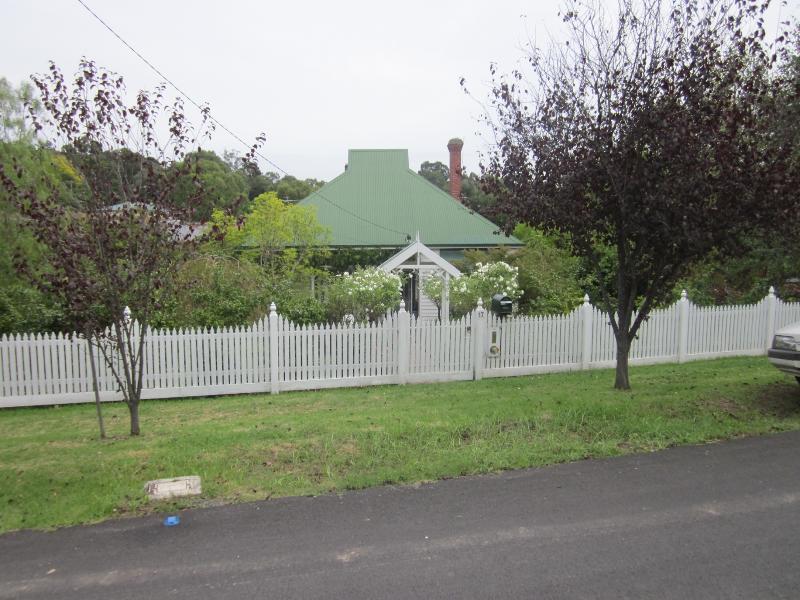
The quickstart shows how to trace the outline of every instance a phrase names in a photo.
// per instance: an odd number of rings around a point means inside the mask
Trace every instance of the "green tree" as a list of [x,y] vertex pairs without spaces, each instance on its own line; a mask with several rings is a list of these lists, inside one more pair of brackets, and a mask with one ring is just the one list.
[[[172,168],[186,171],[181,177],[171,198],[176,207],[186,208],[190,201],[193,205],[192,216],[195,220],[205,221],[209,219],[214,209],[221,209],[240,215],[246,203],[248,188],[245,176],[239,171],[234,170],[213,151],[199,150],[187,154],[184,160]],[[202,190],[199,200],[195,200],[198,190]]]
[[276,182],[274,189],[280,199],[287,201],[298,201],[305,198],[324,185],[324,181],[313,179],[300,180],[290,175],[286,175]]
[[245,160],[237,151],[227,150],[223,152],[223,160],[231,169],[240,173],[244,176],[247,186],[247,197],[250,201],[257,196],[270,191],[275,191],[276,185],[280,178],[278,174],[274,172],[262,172],[256,162]]
[[[30,276],[37,277],[49,269],[47,246],[38,242],[28,225],[28,220],[20,211],[15,200],[4,187],[0,187],[0,333],[64,330],[67,324],[63,322],[63,313],[57,299],[51,294],[33,285],[28,277],[20,274],[17,267],[22,264]],[[83,188],[82,180],[65,155],[43,146],[34,145],[28,138],[11,142],[0,142],[0,168],[9,173],[14,172],[19,173],[18,184],[32,190],[39,199],[51,194],[56,195],[63,206],[74,206]]]
[[26,118],[26,110],[38,114],[41,110],[41,105],[31,84],[25,81],[16,89],[6,78],[2,77],[0,81],[0,142],[31,141],[35,138],[35,131],[29,127]]
[[[478,213],[489,218],[498,218],[492,213],[493,203],[493,198],[483,190],[480,176],[473,172],[463,171],[462,176],[462,183],[461,200],[464,205]],[[418,174],[443,191],[449,193],[449,185],[450,171],[448,166],[439,161],[432,162],[426,161],[421,164]],[[503,221],[498,221],[500,225]]]
[[420,175],[437,187],[444,191],[449,191],[449,178],[450,174],[449,167],[440,161],[425,161],[420,166],[418,173]]
[[688,275],[680,280],[674,290],[674,296],[679,295],[682,289],[686,289],[691,300],[695,303],[703,305],[741,304],[759,302],[766,294],[766,290],[773,284],[782,300],[800,301],[800,247],[780,237],[765,239],[760,236],[753,236],[743,241],[744,250],[736,257],[712,254],[705,260],[693,265]]
[[317,222],[315,211],[312,207],[300,206],[286,203],[279,198],[276,192],[268,192],[257,197],[252,201],[240,223],[220,211],[215,211],[212,217],[212,226],[217,228],[228,252],[237,252],[259,264],[270,277],[291,279],[308,271],[314,262],[327,255],[328,230]]
[[[126,148],[104,148],[100,142],[95,142],[90,149],[83,143],[79,147],[69,144],[64,145],[61,153],[71,167],[78,173],[87,174],[79,178],[80,184],[76,191],[77,196],[91,194],[85,184],[88,175],[94,181],[96,186],[102,186],[97,191],[98,195],[103,198],[108,207],[124,205],[136,200],[135,191],[146,185],[148,174],[162,171],[163,167],[156,158],[146,156],[137,151]],[[78,207],[80,203],[78,199],[72,201],[72,206]]]
[[219,210],[214,211],[211,221],[211,236],[213,241],[206,246],[206,252],[225,255],[252,262],[260,267],[263,276],[265,297],[279,305],[282,314],[297,322],[319,321],[323,315],[322,305],[313,297],[312,289],[327,275],[317,266],[324,263],[330,254],[327,245],[329,231],[317,222],[314,209],[284,202],[278,198],[276,192],[268,192],[257,197],[251,202],[242,218],[238,219]]
[[257,265],[260,272],[261,288],[266,304],[273,300],[279,307],[281,314],[298,323],[316,322],[322,320],[324,313],[322,305],[311,293],[315,280],[324,279],[327,274],[318,266],[325,264],[329,251],[327,246],[328,230],[317,222],[314,209],[284,202],[278,198],[276,192],[268,192],[255,198],[240,219],[216,209],[210,221],[210,242],[203,248],[206,253],[225,256]]

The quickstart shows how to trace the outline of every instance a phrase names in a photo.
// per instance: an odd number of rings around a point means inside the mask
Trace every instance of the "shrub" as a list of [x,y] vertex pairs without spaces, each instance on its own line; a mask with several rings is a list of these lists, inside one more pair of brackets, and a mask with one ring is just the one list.
[[151,323],[154,327],[195,327],[248,325],[268,313],[269,302],[272,298],[261,269],[251,263],[230,258],[214,256],[202,256],[183,265],[176,274],[174,287],[163,300],[160,310],[153,316]]
[[358,268],[351,274],[346,272],[333,278],[327,290],[326,301],[326,311],[328,318],[334,321],[342,321],[346,315],[352,315],[356,322],[369,321],[377,321],[389,310],[397,309],[400,303],[403,282],[401,276],[393,273],[388,273],[376,267]]
[[[523,295],[518,283],[518,269],[502,261],[492,263],[477,263],[475,272],[450,280],[449,291],[450,316],[456,318],[460,317],[475,308],[479,298],[483,300],[484,304],[487,308],[493,295],[500,293],[507,295],[513,300],[517,300]],[[443,284],[443,278],[441,273],[427,278],[423,284],[423,292],[440,307]]]
[[570,253],[570,242],[568,237],[552,232],[548,233],[520,224],[514,229],[514,235],[526,245],[519,249],[497,248],[487,250],[469,250],[465,252],[464,270],[472,271],[478,263],[504,261],[518,268],[518,283],[523,292],[517,305],[519,312],[527,314],[560,314],[570,312],[580,304],[586,290],[593,299],[600,296],[599,290],[581,270],[581,261]]

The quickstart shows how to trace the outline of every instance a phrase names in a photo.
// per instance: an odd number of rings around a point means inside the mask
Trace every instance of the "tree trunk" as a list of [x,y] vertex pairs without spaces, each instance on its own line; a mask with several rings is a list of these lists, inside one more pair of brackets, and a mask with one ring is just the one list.
[[139,419],[139,400],[128,402],[128,406],[130,415],[130,436],[137,436],[140,434]]
[[93,388],[95,399],[96,409],[101,439],[105,439],[106,435],[104,426],[104,422],[102,414],[101,407],[98,385],[95,358],[90,339],[87,339],[87,342],[89,350],[89,357],[91,368]]
[[626,332],[621,330],[617,338],[616,376],[614,385],[615,389],[624,390],[630,390],[630,385],[628,365],[630,346],[630,341]]

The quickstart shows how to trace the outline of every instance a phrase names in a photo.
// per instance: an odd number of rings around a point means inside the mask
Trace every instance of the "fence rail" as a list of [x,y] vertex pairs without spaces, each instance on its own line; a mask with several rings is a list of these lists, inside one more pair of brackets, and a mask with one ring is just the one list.
[[[149,331],[145,343],[143,398],[169,398],[341,387],[476,379],[614,366],[616,343],[607,315],[591,305],[586,297],[583,305],[567,316],[514,316],[501,320],[481,307],[460,319],[446,321],[416,320],[403,309],[379,323],[353,324],[297,325],[279,316],[273,304],[269,316],[245,327],[166,329]],[[800,320],[800,303],[782,303],[771,291],[759,304],[699,308],[684,296],[675,305],[651,312],[631,346],[630,364],[651,364],[727,356],[764,354],[776,329]],[[77,403],[94,401],[88,344],[79,335],[45,334],[0,336],[0,407]],[[99,393],[103,402],[122,399],[111,370],[97,355]]]

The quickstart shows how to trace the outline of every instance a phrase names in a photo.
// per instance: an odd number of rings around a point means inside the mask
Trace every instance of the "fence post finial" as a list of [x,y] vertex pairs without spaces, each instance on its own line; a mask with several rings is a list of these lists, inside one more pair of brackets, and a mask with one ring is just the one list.
[[132,316],[131,309],[127,306],[126,306],[123,311],[123,317],[126,323],[129,323],[131,320],[131,314]]
[[271,316],[274,312],[276,315],[276,304],[273,302],[272,301],[269,308],[270,312],[270,314]]
[[681,301],[688,301],[687,292],[684,288],[684,290],[682,290],[680,298]]
[[583,298],[583,302],[585,306],[586,305],[590,304],[590,298],[588,294],[589,293],[586,293]]
[[399,308],[399,312],[404,312],[406,311],[405,304],[404,300],[402,298],[400,301]]
[[774,286],[771,285],[769,288],[768,293],[769,296],[775,296],[775,290]]

